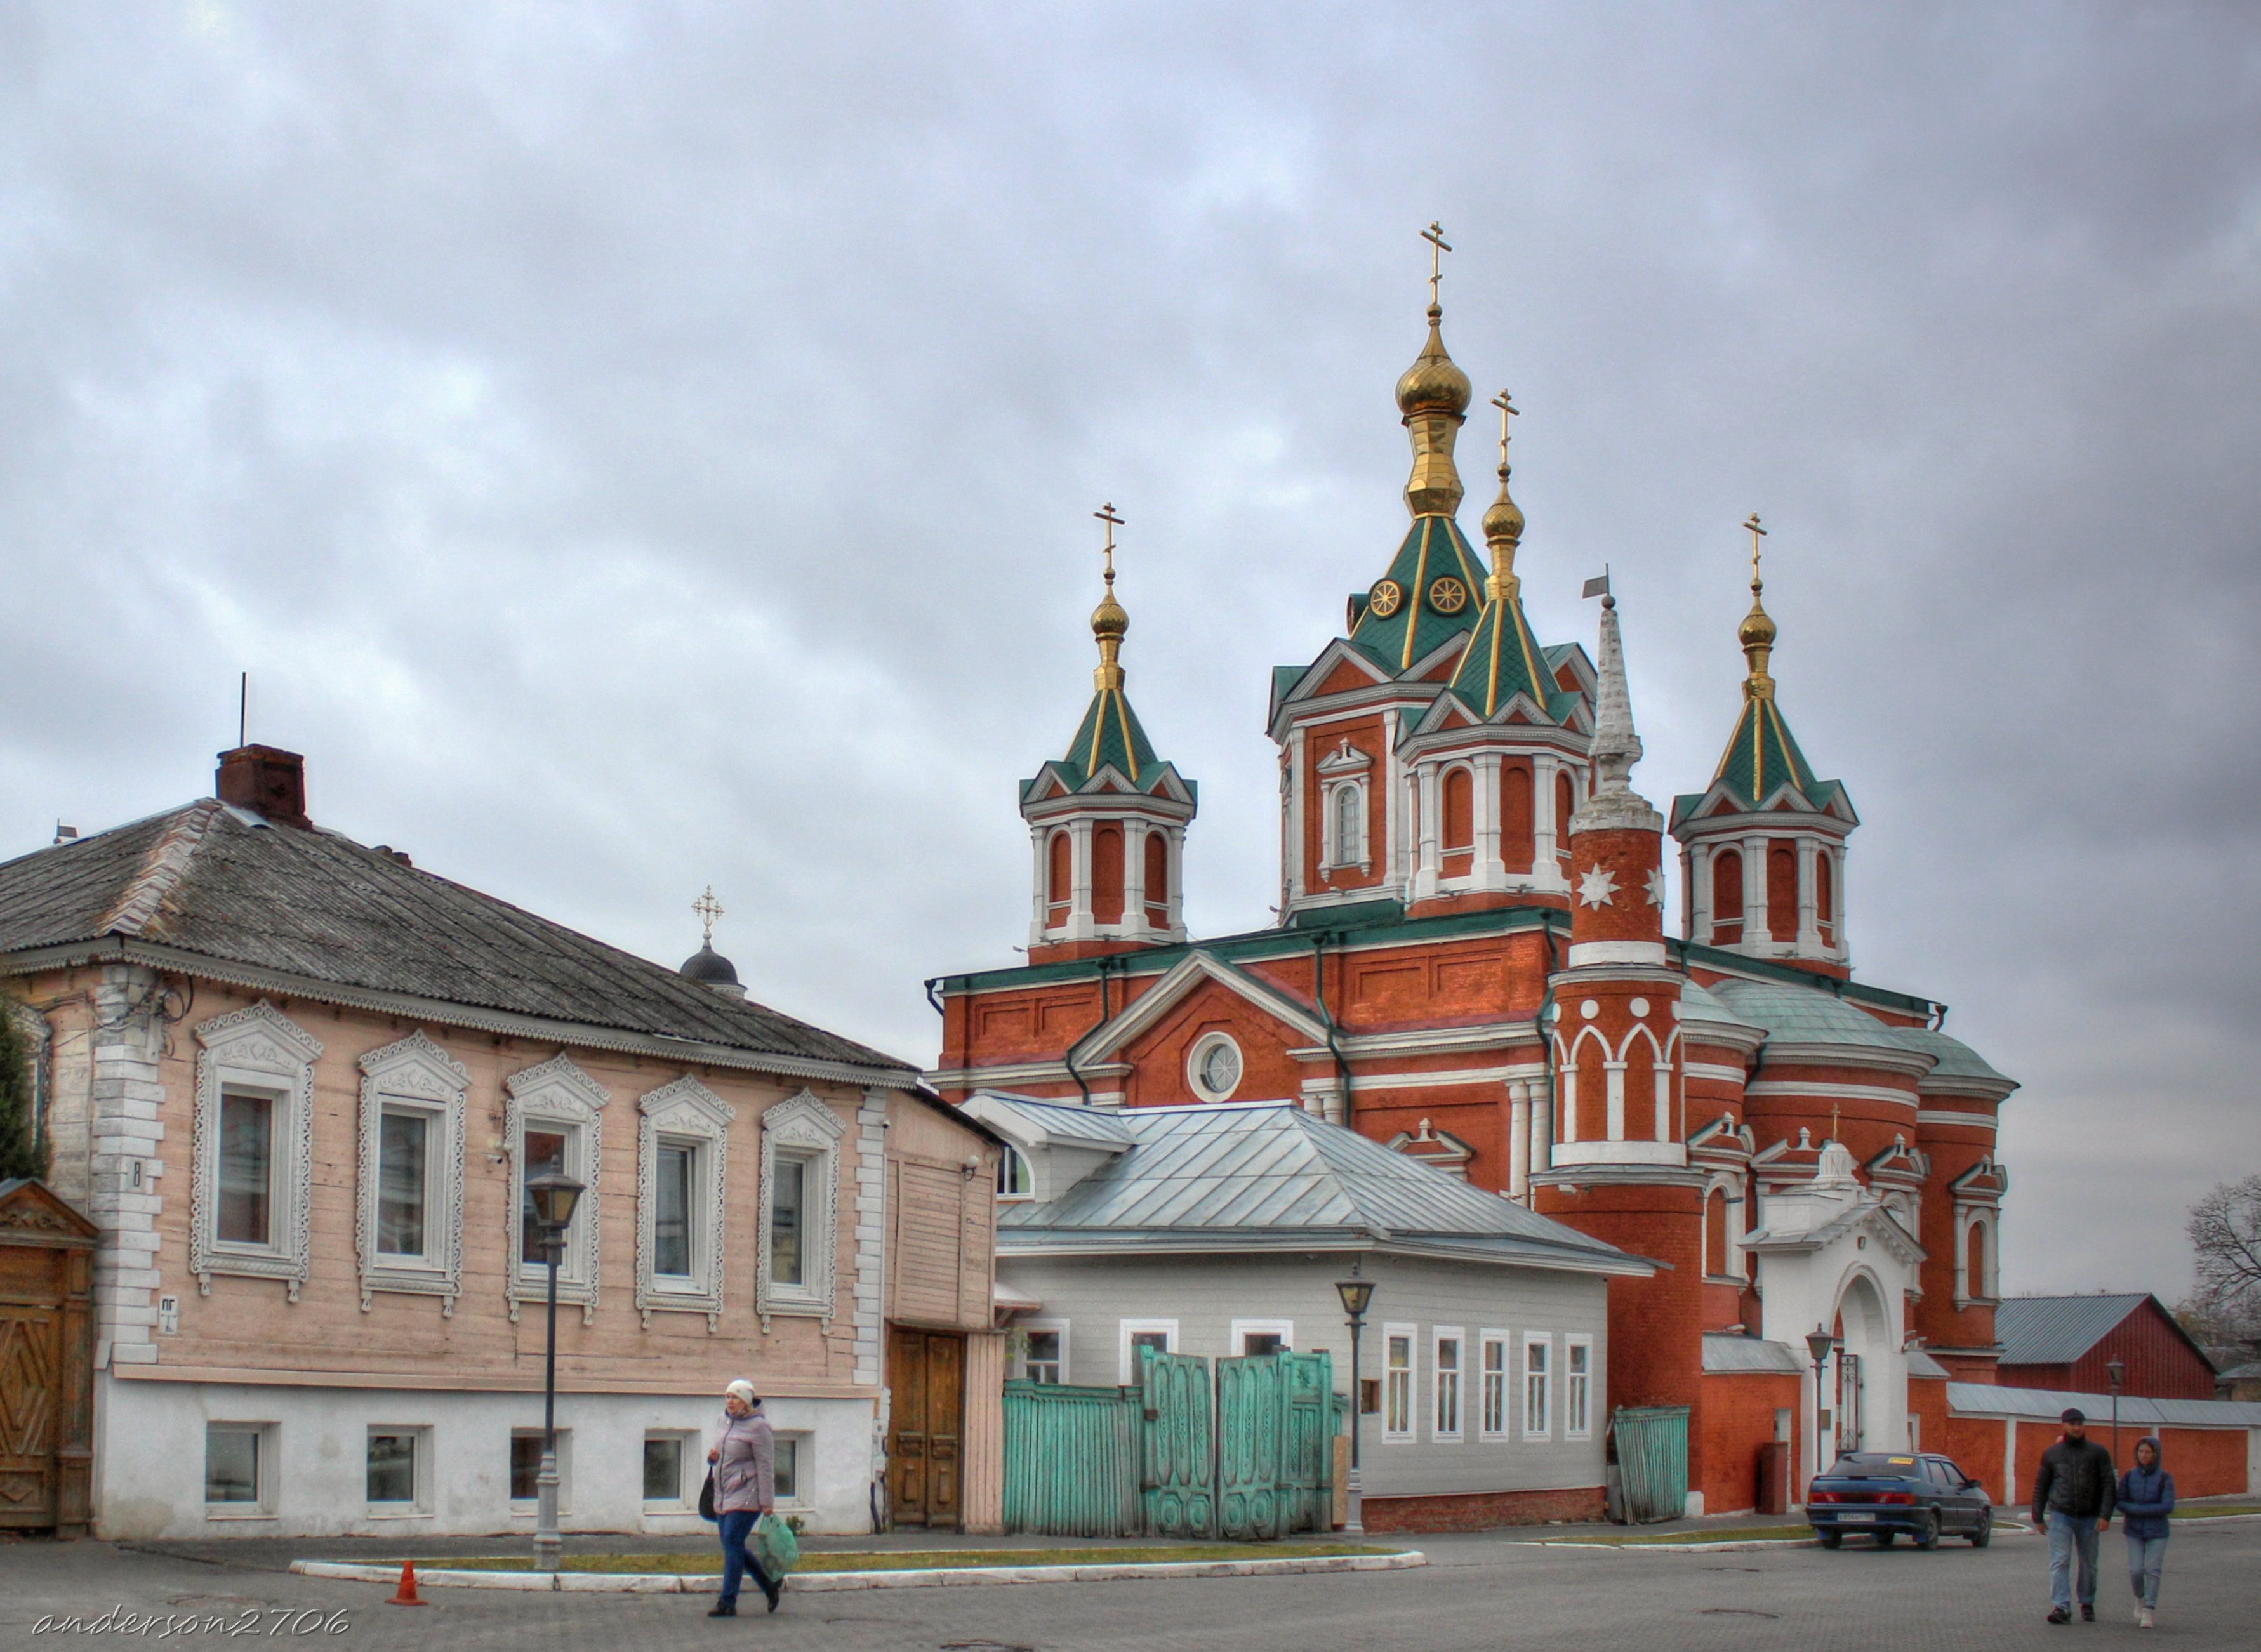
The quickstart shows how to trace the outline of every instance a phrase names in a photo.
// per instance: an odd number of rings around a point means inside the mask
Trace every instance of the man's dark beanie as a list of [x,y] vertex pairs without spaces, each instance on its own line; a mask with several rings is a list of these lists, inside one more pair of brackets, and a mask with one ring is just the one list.
[[2084,1413],[2077,1408],[2069,1408],[2061,1414],[2061,1423],[2067,1425],[2077,1425],[2085,1424],[2085,1419]]

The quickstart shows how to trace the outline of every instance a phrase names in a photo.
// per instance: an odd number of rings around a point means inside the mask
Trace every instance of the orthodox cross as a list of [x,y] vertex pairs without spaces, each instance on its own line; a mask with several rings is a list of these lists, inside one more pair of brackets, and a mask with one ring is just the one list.
[[1751,534],[1751,566],[1753,588],[1757,589],[1760,584],[1761,540],[1768,532],[1761,524],[1759,514],[1754,512],[1743,526]]
[[1125,520],[1116,514],[1115,506],[1109,501],[1093,515],[1105,524],[1106,537],[1102,550],[1105,560],[1103,578],[1110,593],[1115,578],[1112,559],[1115,549],[1114,529],[1123,523]]
[[1506,468],[1510,435],[1509,421],[1511,416],[1518,416],[1520,410],[1512,406],[1510,391],[1504,389],[1490,403],[1501,410],[1501,427],[1500,444],[1501,463],[1504,472]]
[[1432,245],[1432,308],[1439,305],[1439,292],[1441,273],[1440,257],[1442,253],[1453,250],[1449,243],[1444,240],[1440,222],[1433,222],[1422,233],[1422,238]]
[[710,885],[700,897],[692,904],[692,910],[702,920],[704,945],[711,949],[712,933],[715,921],[724,915],[724,909],[714,894]]

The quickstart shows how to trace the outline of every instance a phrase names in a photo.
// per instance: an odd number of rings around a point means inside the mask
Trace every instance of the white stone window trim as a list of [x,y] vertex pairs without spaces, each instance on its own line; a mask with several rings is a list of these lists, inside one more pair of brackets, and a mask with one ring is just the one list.
[[[408,1038],[362,1055],[357,1174],[356,1245],[361,1282],[360,1309],[370,1313],[376,1291],[439,1296],[443,1317],[450,1318],[462,1287],[463,1196],[463,1125],[470,1072],[419,1030]],[[427,1232],[430,1248],[423,1260],[379,1253],[377,1243],[382,1118],[387,1111],[412,1111],[427,1119]]]
[[[1544,1442],[1552,1439],[1555,1408],[1555,1368],[1553,1332],[1546,1331],[1525,1331],[1523,1339],[1523,1355],[1518,1373],[1522,1438],[1527,1442]],[[1541,1354],[1540,1362],[1535,1369],[1530,1358],[1534,1349]],[[1535,1380],[1539,1404],[1532,1404]]]
[[[1382,1328],[1382,1439],[1385,1444],[1412,1444],[1418,1439],[1418,1326],[1410,1323],[1385,1323]],[[1391,1427],[1393,1376],[1402,1372],[1405,1391],[1404,1427]],[[1407,1365],[1395,1368],[1389,1364],[1392,1340],[1402,1338],[1407,1345]]]
[[[1991,1203],[1958,1203],[1956,1208],[1956,1244],[1954,1256],[1955,1305],[1957,1310],[1999,1305],[1998,1209]],[[1969,1276],[1970,1238],[1974,1229],[1983,1232],[1982,1278],[1973,1282]]]
[[[1432,1325],[1429,1340],[1431,1382],[1429,1416],[1430,1437],[1433,1443],[1461,1444],[1466,1436],[1468,1357],[1468,1344],[1464,1326]],[[1453,1345],[1453,1365],[1445,1364],[1445,1346],[1448,1342]],[[1449,1395],[1450,1419],[1444,1416]]]
[[[1246,1074],[1245,1058],[1237,1040],[1224,1031],[1212,1031],[1200,1035],[1188,1048],[1186,1067],[1187,1084],[1205,1103],[1219,1103],[1230,1101],[1244,1082]],[[1213,1052],[1229,1048],[1233,1056],[1234,1077],[1230,1086],[1213,1086],[1203,1073]]]
[[1245,1339],[1252,1334],[1276,1335],[1281,1339],[1283,1352],[1294,1352],[1296,1348],[1294,1322],[1290,1319],[1269,1318],[1234,1318],[1229,1324],[1228,1351],[1231,1355],[1245,1356]]
[[549,1282],[544,1258],[522,1254],[525,1174],[524,1137],[530,1124],[566,1125],[570,1144],[565,1172],[584,1185],[558,1262],[557,1301],[582,1307],[584,1325],[592,1323],[598,1298],[600,1228],[599,1201],[602,1114],[610,1094],[563,1053],[506,1078],[506,1139],[510,1163],[509,1193],[506,1209],[507,1261],[506,1290],[509,1321],[517,1323],[523,1304],[546,1302]]
[[[835,1235],[838,1192],[839,1146],[849,1127],[835,1110],[806,1088],[789,1099],[772,1105],[761,1114],[761,1134],[756,1307],[765,1335],[774,1315],[815,1316],[829,1328],[836,1302]],[[803,1163],[803,1280],[796,1284],[780,1284],[772,1279],[773,1210],[776,1169],[782,1158]]]
[[[1477,1337],[1476,1439],[1482,1443],[1505,1444],[1511,1439],[1518,1378],[1512,1351],[1513,1340],[1508,1329],[1482,1328]],[[1491,1426],[1491,1386],[1496,1376],[1498,1389],[1497,1427]],[[1498,1357],[1496,1368],[1492,1361],[1495,1350]]]
[[[200,1046],[192,1149],[190,1270],[197,1279],[200,1295],[209,1296],[215,1275],[278,1279],[285,1282],[287,1303],[297,1304],[310,1268],[312,1078],[324,1046],[264,1000],[248,1008],[205,1021],[194,1031]],[[273,1122],[270,1241],[260,1246],[223,1243],[218,1239],[220,1103],[227,1091],[268,1096],[277,1103]]]
[[[695,1077],[687,1074],[639,1098],[635,1301],[643,1329],[650,1329],[653,1311],[703,1312],[710,1334],[716,1331],[723,1307],[728,1131],[736,1110]],[[690,1276],[660,1275],[656,1270],[658,1158],[662,1146],[687,1146],[694,1149]]]
[[[1595,1338],[1590,1333],[1568,1333],[1563,1339],[1564,1352],[1561,1375],[1563,1439],[1572,1441],[1589,1441],[1593,1438],[1594,1385],[1597,1372],[1594,1354]],[[1583,1424],[1580,1426],[1577,1411],[1570,1403],[1581,1375],[1584,1384]],[[1586,1354],[1585,1368],[1583,1374],[1574,1372],[1571,1351],[1583,1348]]]
[[1176,1318],[1122,1318],[1118,1323],[1119,1383],[1128,1386],[1139,1381],[1133,1337],[1141,1334],[1159,1334],[1165,1338],[1165,1353],[1181,1353],[1179,1322]]

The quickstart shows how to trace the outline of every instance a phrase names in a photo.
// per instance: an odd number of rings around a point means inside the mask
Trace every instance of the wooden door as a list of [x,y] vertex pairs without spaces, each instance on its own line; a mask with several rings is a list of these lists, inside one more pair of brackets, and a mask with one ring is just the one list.
[[88,1523],[91,1457],[92,1370],[91,1268],[95,1228],[36,1182],[0,1182],[0,1528],[53,1528],[66,1535],[83,1533]]
[[963,1334],[896,1325],[890,1328],[888,1378],[891,1393],[888,1454],[890,1516],[895,1526],[956,1529],[961,1522],[961,1445],[964,1408],[965,1340]]

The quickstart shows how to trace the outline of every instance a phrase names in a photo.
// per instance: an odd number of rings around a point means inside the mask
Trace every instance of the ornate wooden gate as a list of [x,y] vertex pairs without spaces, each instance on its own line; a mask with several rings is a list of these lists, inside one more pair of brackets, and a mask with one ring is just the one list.
[[1211,1423],[1211,1376],[1207,1359],[1141,1349],[1140,1376],[1144,1411],[1141,1496],[1146,1533],[1170,1537],[1207,1536],[1214,1530],[1215,1449]]
[[1331,1525],[1332,1399],[1330,1355],[1281,1353],[1220,1359],[1217,1363],[1217,1499],[1218,1535],[1238,1540],[1267,1540],[1305,1529],[1327,1530]]
[[90,1521],[92,1417],[92,1265],[97,1237],[96,1227],[36,1181],[0,1182],[0,1528],[54,1528],[61,1535],[83,1535]]
[[888,1367],[890,1397],[888,1453],[889,1512],[894,1525],[954,1528],[960,1523],[960,1452],[963,1429],[965,1339],[963,1333],[934,1332],[897,1325],[891,1327]]

